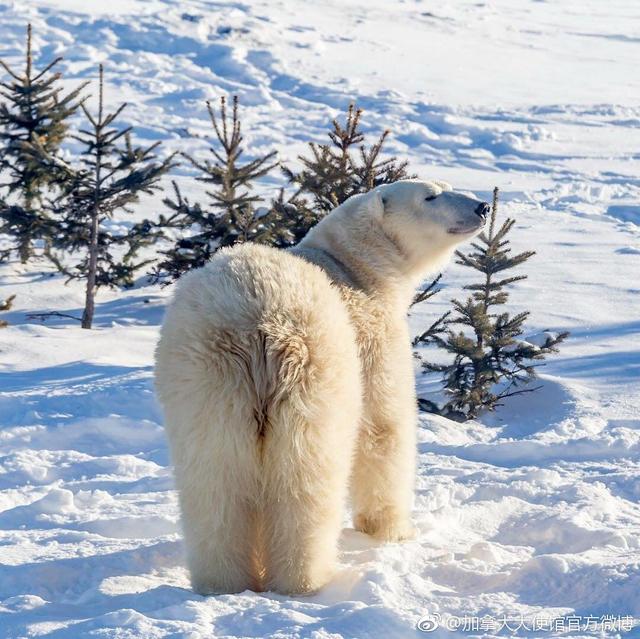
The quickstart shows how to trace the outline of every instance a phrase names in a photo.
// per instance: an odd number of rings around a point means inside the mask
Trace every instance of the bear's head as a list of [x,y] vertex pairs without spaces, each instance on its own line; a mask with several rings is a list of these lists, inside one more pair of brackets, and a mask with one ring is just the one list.
[[466,194],[454,191],[448,183],[441,181],[402,180],[378,187],[364,196],[361,214],[373,220],[375,224],[397,248],[404,258],[410,274],[417,278],[423,277],[426,273],[441,269],[449,260],[454,249],[461,243],[473,237],[483,230],[491,205]]
[[367,193],[353,196],[331,212],[304,238],[302,245],[323,249],[344,263],[349,262],[364,277],[381,282],[405,281],[413,286],[427,274],[441,269],[450,258],[457,245],[477,235],[484,227],[490,208],[489,204],[454,190],[447,183],[439,181],[402,180],[394,183],[382,185]]
[[426,248],[457,244],[479,233],[484,227],[486,218],[490,211],[490,205],[475,198],[453,190],[446,182],[434,181],[402,180],[378,187],[368,194],[370,201],[364,208],[370,209],[369,213],[378,218],[379,224],[412,252],[423,254]]

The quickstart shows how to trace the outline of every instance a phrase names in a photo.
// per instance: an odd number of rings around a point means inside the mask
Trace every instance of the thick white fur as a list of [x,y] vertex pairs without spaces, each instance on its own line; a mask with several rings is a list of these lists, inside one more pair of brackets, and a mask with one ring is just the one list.
[[414,478],[416,403],[406,312],[415,286],[425,274],[446,262],[456,244],[478,232],[477,200],[453,193],[441,182],[402,181],[350,199],[320,222],[294,251],[284,251],[248,243],[218,252],[209,264],[182,277],[166,315],[156,355],[156,385],[163,409],[180,498],[187,555],[194,589],[205,594],[265,589],[288,593],[315,591],[329,580],[335,568],[338,538],[350,484],[355,528],[387,542],[412,536],[410,517]]

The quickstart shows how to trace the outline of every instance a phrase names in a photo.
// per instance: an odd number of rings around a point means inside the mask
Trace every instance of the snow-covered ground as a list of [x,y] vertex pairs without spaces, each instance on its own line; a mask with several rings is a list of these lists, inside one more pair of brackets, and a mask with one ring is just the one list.
[[[40,266],[1,265],[0,298],[17,294],[9,328],[0,330],[0,637],[222,638],[237,637],[400,639],[423,636],[415,624],[426,615],[457,618],[507,615],[517,627],[519,616],[555,619],[563,637],[640,636],[640,154],[640,12],[637,2],[499,0],[442,2],[355,0],[213,2],[208,0],[0,0],[0,58],[19,60],[27,20],[34,24],[35,44],[44,61],[62,53],[68,83],[95,77],[97,62],[107,62],[108,102],[130,101],[125,117],[143,140],[164,139],[167,149],[201,151],[208,131],[203,101],[232,91],[241,97],[247,141],[256,153],[277,148],[283,159],[293,161],[308,139],[323,140],[329,120],[355,99],[366,111],[365,127],[374,134],[389,126],[394,132],[390,147],[424,177],[436,176],[488,199],[494,184],[503,190],[503,212],[518,217],[513,239],[516,248],[536,248],[527,279],[511,292],[512,309],[531,309],[530,330],[571,330],[571,337],[541,371],[543,389],[512,400],[495,414],[464,424],[426,417],[421,418],[415,519],[420,531],[417,541],[381,546],[344,524],[341,572],[317,595],[295,599],[267,593],[203,598],[190,592],[183,562],[176,501],[160,417],[152,392],[152,352],[169,290],[143,285],[122,294],[100,292],[96,330],[83,332],[72,320],[34,321],[26,313],[53,309],[79,315],[83,291]],[[445,290],[410,317],[416,333],[442,311],[470,276],[455,265],[444,275]],[[635,617],[631,631],[593,629],[603,615]],[[437,629],[435,637],[506,635],[486,621],[481,631]],[[187,190],[201,192],[183,167],[176,174]],[[520,628],[518,636],[553,636],[543,624],[539,630]],[[145,202],[139,215],[157,213],[158,198]],[[434,388],[417,372],[421,392]],[[279,182],[276,174],[262,186],[268,191]]]

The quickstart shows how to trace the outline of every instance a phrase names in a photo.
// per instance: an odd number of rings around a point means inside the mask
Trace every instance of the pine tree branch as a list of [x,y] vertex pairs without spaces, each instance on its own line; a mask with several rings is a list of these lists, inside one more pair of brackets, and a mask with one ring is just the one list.
[[429,299],[439,292],[442,289],[436,288],[440,281],[442,277],[442,273],[440,273],[429,285],[420,292],[416,293],[412,301],[411,306],[417,305]]
[[25,314],[27,319],[33,319],[38,320],[43,322],[52,317],[68,318],[80,322],[82,318],[69,314],[63,313],[56,311],[51,311],[47,312],[37,312]]

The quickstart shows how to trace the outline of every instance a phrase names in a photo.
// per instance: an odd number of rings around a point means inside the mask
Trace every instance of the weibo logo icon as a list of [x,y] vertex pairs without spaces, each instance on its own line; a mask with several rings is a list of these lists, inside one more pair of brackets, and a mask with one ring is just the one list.
[[420,618],[417,623],[417,629],[423,632],[432,632],[436,630],[439,626],[441,618],[438,613],[429,614],[427,613]]

